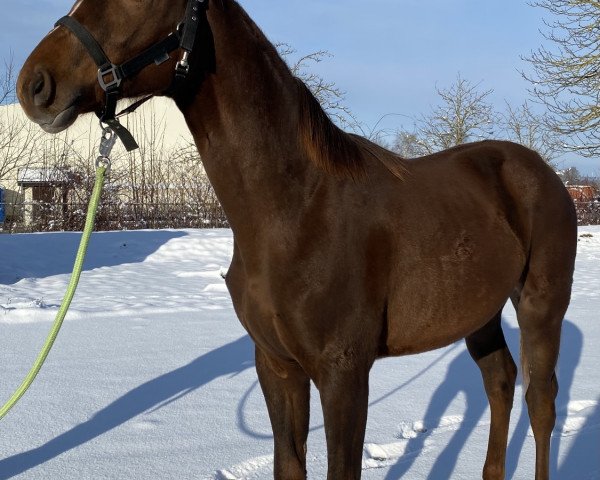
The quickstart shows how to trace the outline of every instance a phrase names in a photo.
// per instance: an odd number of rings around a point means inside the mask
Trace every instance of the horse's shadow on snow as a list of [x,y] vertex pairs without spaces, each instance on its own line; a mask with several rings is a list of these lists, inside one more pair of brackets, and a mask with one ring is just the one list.
[[[384,480],[396,480],[408,473],[419,454],[426,446],[426,440],[436,428],[443,427],[440,422],[449,405],[461,394],[465,397],[466,409],[462,420],[448,443],[437,457],[428,476],[432,480],[451,478],[461,452],[467,443],[469,437],[482,419],[488,407],[488,403],[478,368],[466,350],[452,361],[448,367],[446,377],[436,390],[431,398],[423,421],[426,431],[409,440],[405,454],[388,472]],[[563,324],[561,353],[558,364],[559,393],[556,401],[557,413],[557,429],[561,428],[565,417],[575,370],[580,358],[582,347],[582,331],[566,319]],[[515,403],[522,401],[522,413],[510,439],[507,451],[507,479],[514,478],[521,451],[528,434],[529,420],[524,400],[520,400],[516,394]],[[515,361],[519,365],[519,330],[502,324],[506,340]],[[556,462],[561,439],[560,433],[552,436],[551,475],[553,479],[559,470]],[[563,464],[560,469],[563,474],[556,478],[563,478],[569,466]],[[483,469],[483,458],[480,463]]]
[[44,463],[113,429],[149,410],[163,406],[205,385],[218,377],[239,373],[254,366],[254,346],[248,335],[199,357],[190,363],[147,382],[133,389],[97,413],[89,420],[56,437],[40,447],[0,460],[0,480],[8,479]]
[[600,478],[600,459],[598,447],[600,444],[600,396],[597,400],[597,404],[592,413],[587,419],[578,434],[565,458],[563,460],[554,478],[563,479],[576,479],[581,478],[584,473],[588,479],[595,478]]

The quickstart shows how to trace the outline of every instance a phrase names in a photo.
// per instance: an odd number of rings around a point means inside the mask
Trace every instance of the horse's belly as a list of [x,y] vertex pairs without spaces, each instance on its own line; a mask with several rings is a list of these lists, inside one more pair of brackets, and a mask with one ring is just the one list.
[[491,246],[462,244],[455,248],[452,254],[433,257],[422,256],[410,261],[404,261],[395,272],[391,295],[388,302],[386,343],[382,347],[382,354],[399,355],[422,352],[442,347],[462,338],[475,331],[492,319],[504,305],[520,279],[525,263],[525,256],[514,239],[504,238],[503,242]]
[[382,356],[393,356],[419,353],[443,347],[463,338],[477,330],[491,319],[502,307],[506,299],[500,301],[490,302],[482,308],[475,310],[468,309],[458,312],[441,309],[437,312],[431,312],[424,308],[420,312],[407,315],[405,309],[400,309],[396,312],[392,312],[388,319],[388,332],[386,344],[381,352]]

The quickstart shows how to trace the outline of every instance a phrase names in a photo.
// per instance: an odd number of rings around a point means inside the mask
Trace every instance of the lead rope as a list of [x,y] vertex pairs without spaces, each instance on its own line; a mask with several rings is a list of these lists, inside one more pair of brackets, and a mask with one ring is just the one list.
[[85,225],[67,290],[46,341],[29,372],[19,387],[5,404],[0,409],[0,420],[4,417],[28,390],[42,367],[50,351],[59,332],[76,290],[80,277],[90,237],[94,227],[95,219],[107,171],[110,169],[110,161],[109,157],[116,140],[115,132],[107,126],[103,131],[100,147],[100,155],[96,161],[96,176],[95,183],[87,212]]

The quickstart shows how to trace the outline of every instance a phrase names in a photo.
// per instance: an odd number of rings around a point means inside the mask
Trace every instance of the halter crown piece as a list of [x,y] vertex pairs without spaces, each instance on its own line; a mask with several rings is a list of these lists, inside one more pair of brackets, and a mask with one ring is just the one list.
[[170,59],[171,52],[181,48],[183,53],[175,68],[174,87],[185,79],[190,69],[189,58],[194,46],[201,16],[206,16],[209,0],[188,0],[185,17],[175,30],[163,39],[131,59],[119,65],[112,63],[97,40],[81,23],[71,16],[64,16],[56,22],[55,26],[63,26],[69,29],[86,48],[88,52],[98,66],[98,83],[105,93],[106,101],[104,109],[97,114],[101,122],[111,128],[121,140],[128,151],[135,150],[139,147],[133,136],[119,121],[116,117],[133,111],[152,96],[145,97],[120,113],[116,113],[117,102],[120,96],[122,81],[132,77],[151,64],[159,65]]

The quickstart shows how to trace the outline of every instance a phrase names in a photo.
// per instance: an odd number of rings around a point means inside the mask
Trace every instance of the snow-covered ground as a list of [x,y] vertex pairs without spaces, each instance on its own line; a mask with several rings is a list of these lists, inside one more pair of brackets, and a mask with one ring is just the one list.
[[[232,245],[230,230],[185,230],[100,233],[94,235],[79,290],[49,359],[31,389],[0,424],[0,479],[264,479],[272,477],[272,439],[266,410],[254,369],[252,344],[235,317],[221,274],[228,268]],[[369,419],[363,463],[365,479],[479,479],[487,443],[489,412],[478,371],[466,352],[463,341],[446,348],[416,356],[379,361],[372,370]],[[600,227],[581,228],[573,302],[564,325],[559,371],[558,423],[553,437],[554,479],[600,479]],[[0,403],[10,396],[28,370],[44,340],[64,292],[79,238],[75,233],[0,236]],[[528,479],[533,478],[534,446],[519,386],[512,415],[507,478]],[[325,479],[326,453],[318,393],[313,389],[311,429],[308,458],[309,479]],[[507,306],[504,317],[506,335],[514,356],[518,359],[518,333],[513,309]]]

